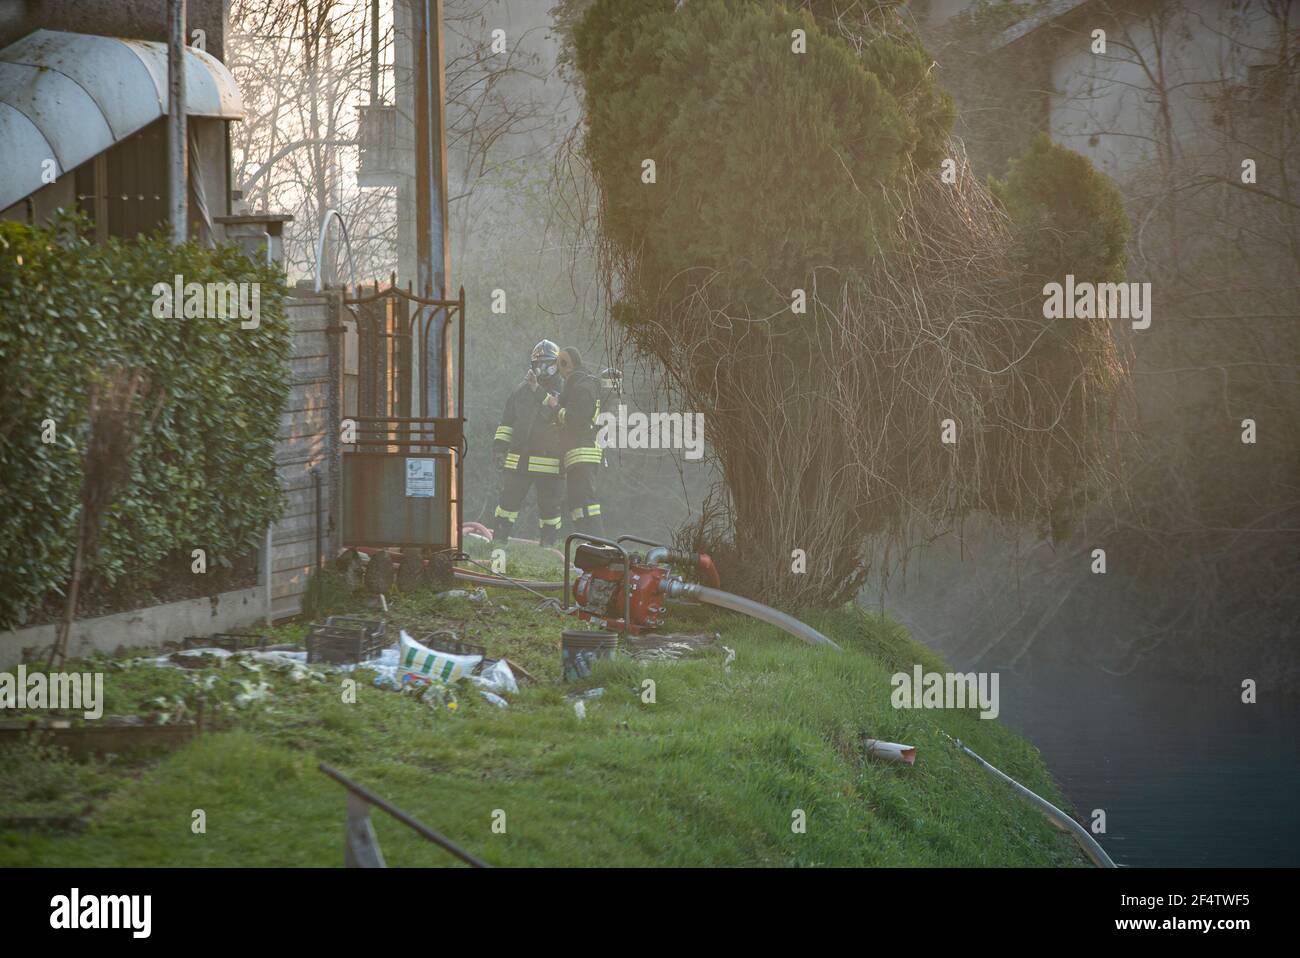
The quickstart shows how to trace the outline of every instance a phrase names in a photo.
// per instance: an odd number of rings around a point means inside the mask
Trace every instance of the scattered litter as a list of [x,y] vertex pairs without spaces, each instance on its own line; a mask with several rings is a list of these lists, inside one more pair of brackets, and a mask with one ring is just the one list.
[[730,672],[731,668],[731,663],[736,659],[736,654],[734,650],[723,645],[722,647],[726,653],[726,658],[724,659],[723,666],[725,672]]
[[419,643],[402,630],[399,637],[400,661],[398,668],[398,680],[402,682],[429,683],[436,681],[451,683],[468,674],[484,659],[482,655],[457,655],[436,651]]
[[625,638],[621,644],[621,652],[628,657],[642,662],[655,661],[674,661],[694,656],[718,641],[719,637],[717,633],[687,634],[653,634]]
[[455,691],[451,686],[438,682],[433,682],[424,685],[410,684],[403,690],[405,694],[412,695],[428,707],[439,710],[458,711],[459,704]]
[[458,700],[452,687],[440,681],[416,681],[410,673],[399,675],[391,673],[377,675],[373,682],[375,687],[396,692],[414,698],[429,707],[454,711],[458,710]]
[[915,763],[916,751],[914,746],[888,742],[868,738],[865,743],[869,756],[886,761],[899,762],[911,765]]
[[487,601],[488,597],[485,588],[479,587],[472,592],[462,589],[455,589],[440,593],[440,598],[457,599],[464,599],[476,603],[481,603]]
[[521,665],[508,659],[503,659],[512,670],[512,672],[520,676],[525,682],[536,683],[538,680]]
[[574,711],[578,719],[581,720],[585,719],[586,713],[585,702],[580,699],[574,702]]
[[472,602],[479,603],[487,600],[486,590],[480,587],[471,592],[464,589],[456,589],[450,590],[440,593],[440,598],[457,599],[465,599]]
[[695,654],[698,650],[694,647],[686,643],[672,642],[666,642],[659,645],[629,652],[629,657],[642,662],[659,660],[670,661],[675,661]]
[[517,693],[519,689],[511,668],[505,659],[500,659],[488,666],[478,675],[469,675],[470,680],[481,688],[512,693]]
[[[234,659],[239,666],[253,673],[272,672],[284,675],[291,681],[297,683],[309,680],[314,681],[326,681],[326,671],[319,665],[307,665],[307,652],[266,651],[268,652],[247,652],[235,653]],[[355,665],[346,667],[348,671],[355,667]]]
[[489,702],[501,708],[508,708],[508,701],[499,695],[486,690],[480,689],[480,695]]
[[571,693],[565,696],[568,700],[580,700],[595,699],[601,697],[605,692],[604,687],[598,687],[579,693]]

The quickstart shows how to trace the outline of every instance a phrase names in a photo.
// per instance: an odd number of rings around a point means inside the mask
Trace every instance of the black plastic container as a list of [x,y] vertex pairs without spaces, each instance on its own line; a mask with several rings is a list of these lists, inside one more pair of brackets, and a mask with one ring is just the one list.
[[329,616],[324,624],[313,624],[306,638],[307,660],[308,664],[358,664],[378,656],[389,643],[385,635],[385,624],[381,621],[345,616]]

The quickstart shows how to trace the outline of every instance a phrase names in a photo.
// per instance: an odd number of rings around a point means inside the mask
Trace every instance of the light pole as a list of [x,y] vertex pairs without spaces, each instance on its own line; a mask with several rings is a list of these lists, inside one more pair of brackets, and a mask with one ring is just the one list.
[[185,94],[186,0],[168,0],[168,211],[172,243],[182,244],[188,239],[187,208],[187,142]]

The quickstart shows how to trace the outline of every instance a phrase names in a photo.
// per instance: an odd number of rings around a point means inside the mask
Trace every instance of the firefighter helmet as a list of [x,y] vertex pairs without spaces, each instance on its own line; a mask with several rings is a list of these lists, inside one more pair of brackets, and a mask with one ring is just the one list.
[[549,340],[545,339],[536,344],[533,349],[531,355],[531,361],[536,362],[544,360],[553,361],[558,357],[559,349],[555,343]]
[[559,352],[559,348],[554,342],[544,339],[536,344],[532,351],[530,359],[530,367],[539,378],[555,376],[556,371],[556,362]]

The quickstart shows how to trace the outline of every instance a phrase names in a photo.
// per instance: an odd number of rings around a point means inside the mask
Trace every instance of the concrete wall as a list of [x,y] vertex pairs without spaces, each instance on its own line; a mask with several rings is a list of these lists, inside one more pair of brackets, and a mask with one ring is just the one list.
[[[166,642],[175,642],[192,635],[202,636],[258,624],[264,617],[265,605],[264,592],[260,586],[209,597],[203,597],[74,622],[69,641],[69,657],[80,657],[95,651],[111,653],[121,647],[157,647]],[[8,669],[23,661],[25,652],[30,657],[42,655],[53,645],[57,624],[48,624],[20,630],[0,633],[0,669]]]
[[[276,459],[285,501],[285,511],[272,530],[270,594],[273,618],[282,618],[299,613],[308,577],[315,565],[317,525],[321,527],[322,561],[330,561],[338,552],[341,539],[341,480],[339,431],[342,373],[339,294],[332,293],[316,295],[299,291],[286,302],[293,340],[290,364],[291,394],[281,418]],[[320,474],[321,508],[317,516],[313,470]]]

